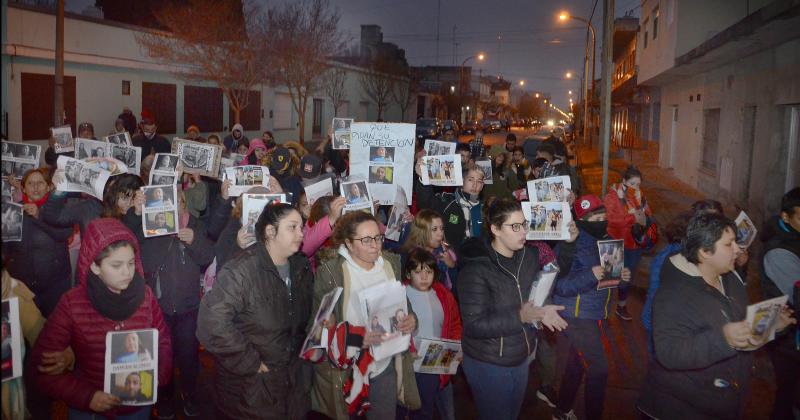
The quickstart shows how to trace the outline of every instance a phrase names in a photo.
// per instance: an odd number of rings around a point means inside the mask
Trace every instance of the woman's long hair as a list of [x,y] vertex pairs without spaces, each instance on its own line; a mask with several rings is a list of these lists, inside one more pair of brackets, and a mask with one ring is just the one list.
[[407,253],[416,247],[420,247],[424,249],[428,249],[432,237],[431,228],[435,219],[442,219],[442,216],[434,210],[428,209],[423,209],[417,213],[412,223],[408,238],[402,246],[400,251],[403,253]]

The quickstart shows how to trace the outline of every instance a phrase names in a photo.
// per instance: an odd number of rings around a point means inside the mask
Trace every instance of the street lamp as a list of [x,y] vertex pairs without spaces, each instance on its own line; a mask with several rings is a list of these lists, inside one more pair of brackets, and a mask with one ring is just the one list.
[[[459,103],[463,102],[463,98],[464,94],[463,95],[464,79],[464,68],[466,63],[471,59],[476,58],[480,61],[484,61],[486,54],[481,53],[465,58],[461,64],[460,68],[459,85],[459,94],[460,98]],[[461,123],[465,122],[462,114]],[[450,92],[453,92],[452,87]]]
[[535,98],[537,98],[538,99],[540,95],[538,94],[540,93],[535,93]]
[[565,76],[567,79],[571,79],[572,77],[572,73],[568,71],[569,72],[566,72]]
[[525,81],[524,80],[520,80],[519,83],[520,86],[524,86],[525,85]]
[[[589,47],[588,42],[585,46],[585,73],[586,77],[584,79],[584,122],[583,133],[584,141],[587,141],[588,131],[588,103],[591,96],[589,94]],[[570,15],[567,11],[562,11],[557,18],[561,21],[566,21],[569,19],[574,19],[586,24],[590,32],[592,41],[591,63],[592,63],[591,75],[592,85],[595,77],[594,73],[595,65],[595,46],[596,42],[595,35],[595,31],[590,21],[584,18]]]
[[572,90],[569,90],[568,93],[570,95],[572,95]]

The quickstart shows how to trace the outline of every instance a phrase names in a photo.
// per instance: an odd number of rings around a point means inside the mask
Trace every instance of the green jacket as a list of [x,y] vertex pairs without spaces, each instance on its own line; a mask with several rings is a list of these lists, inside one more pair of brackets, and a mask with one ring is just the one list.
[[[312,409],[333,418],[344,420],[349,419],[347,412],[347,407],[342,390],[350,374],[350,369],[345,370],[337,369],[330,364],[326,359],[314,365],[314,377],[312,389]],[[314,283],[314,291],[312,307],[312,315],[319,309],[321,298],[336,287],[344,287],[343,292],[335,307],[334,312],[337,323],[344,319],[345,310],[343,304],[344,298],[348,292],[348,287],[345,283],[342,265],[347,260],[337,253],[333,258],[322,261],[317,271]],[[412,410],[421,408],[421,404],[413,369],[413,358],[410,351],[402,353],[403,394],[402,398],[398,398],[398,403]],[[386,263],[390,265],[397,277],[402,273],[399,255],[384,250],[382,255]],[[309,324],[309,330],[313,323],[313,316]],[[409,313],[413,313],[409,304]]]
[[495,169],[492,175],[492,184],[488,184],[484,185],[483,192],[483,197],[492,197],[512,199],[514,198],[512,192],[523,187],[520,183],[515,173],[509,168],[504,166],[502,171]]

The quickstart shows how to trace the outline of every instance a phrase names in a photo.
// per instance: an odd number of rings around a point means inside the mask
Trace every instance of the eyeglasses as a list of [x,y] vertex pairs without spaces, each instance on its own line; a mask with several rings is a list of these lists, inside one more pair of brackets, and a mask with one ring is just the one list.
[[510,226],[513,232],[518,232],[522,229],[524,229],[524,231],[528,231],[530,226],[526,223],[514,223],[512,224],[503,224],[503,226]]
[[380,234],[382,235],[377,235],[373,237],[366,236],[361,238],[353,238],[352,241],[360,241],[362,245],[366,246],[370,246],[374,244],[380,244],[384,243],[385,235]]

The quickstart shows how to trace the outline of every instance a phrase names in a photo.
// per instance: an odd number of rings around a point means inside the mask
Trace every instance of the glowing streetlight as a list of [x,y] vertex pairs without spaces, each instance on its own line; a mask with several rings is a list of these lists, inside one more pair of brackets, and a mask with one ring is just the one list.
[[450,88],[451,93],[454,93],[455,91],[455,86],[453,85],[451,85]]
[[572,95],[572,90],[569,90],[568,93],[570,95]]
[[477,55],[477,59],[480,61],[483,61],[485,59],[485,55],[482,53],[481,53]]
[[535,93],[535,98],[539,99],[538,98],[540,97],[539,93]]
[[568,20],[570,17],[570,16],[566,11],[562,11],[559,15],[558,18],[559,20],[564,21]]
[[520,86],[524,86],[525,85],[525,81],[524,80],[520,80],[519,83]]
[[568,71],[569,72],[566,72],[565,76],[567,79],[571,79],[572,77],[572,73]]

